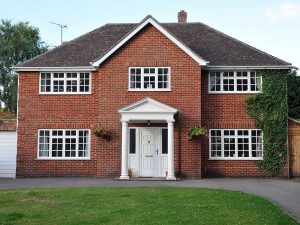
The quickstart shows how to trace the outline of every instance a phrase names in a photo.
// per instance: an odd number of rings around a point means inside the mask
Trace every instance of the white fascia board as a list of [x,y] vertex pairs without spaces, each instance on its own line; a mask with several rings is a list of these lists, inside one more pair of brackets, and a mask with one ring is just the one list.
[[155,105],[157,105],[162,108],[168,111],[164,112],[161,112],[163,111],[157,112],[150,112],[153,113],[167,113],[165,114],[171,113],[175,114],[179,111],[178,110],[174,108],[157,101],[151,98],[147,97],[145,98],[140,100],[134,103],[122,108],[117,111],[122,114],[125,113],[145,113],[143,112],[135,112],[137,111],[131,112],[130,110],[134,109],[139,107],[139,105],[143,105],[145,103],[150,102],[154,104]]
[[96,71],[96,68],[91,66],[80,66],[76,67],[77,66],[73,67],[11,67],[11,68],[14,72],[18,72],[25,71],[23,72],[30,71],[49,72],[57,72],[74,71]]
[[180,48],[196,61],[199,65],[204,66],[208,64],[209,62],[205,60],[195,53],[189,48],[181,42],[178,40],[166,30],[159,24],[151,18],[148,18],[127,36],[102,57],[96,61],[90,63],[94,66],[98,66],[102,63],[116,51],[128,41],[135,35],[143,28],[148,24],[150,23],[152,25],[156,28],[173,42]]
[[206,66],[201,68],[204,70],[238,70],[252,70],[269,69],[293,69],[297,67],[290,65],[285,65],[279,66],[273,65],[275,66]]

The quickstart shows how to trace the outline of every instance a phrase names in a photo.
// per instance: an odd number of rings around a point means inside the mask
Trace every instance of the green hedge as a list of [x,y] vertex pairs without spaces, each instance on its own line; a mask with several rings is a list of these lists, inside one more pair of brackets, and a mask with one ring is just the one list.
[[262,130],[263,134],[263,160],[259,161],[258,165],[261,170],[269,173],[274,176],[278,176],[282,174],[286,163],[287,147],[286,149],[287,131],[288,104],[287,99],[287,76],[289,72],[288,70],[261,70],[256,72],[262,76],[262,93],[259,93],[246,99],[246,110],[250,117],[255,120],[257,128]]

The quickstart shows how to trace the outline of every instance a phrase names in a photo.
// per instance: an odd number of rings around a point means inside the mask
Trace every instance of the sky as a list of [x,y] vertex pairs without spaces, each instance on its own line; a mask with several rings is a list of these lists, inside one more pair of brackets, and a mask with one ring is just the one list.
[[63,36],[64,41],[69,41],[81,35],[107,23],[136,23],[141,21],[145,17],[150,14],[160,22],[177,22],[177,14],[179,10],[183,10],[187,11],[188,22],[202,22],[214,28],[268,53],[292,63],[295,66],[300,67],[300,0],[198,0],[90,0],[5,0],[0,0],[0,19],[7,19],[15,23],[22,21],[28,21],[31,25],[39,28],[42,40],[52,47],[56,46],[60,44],[60,28],[49,22],[54,22],[67,25],[67,29],[64,30]]

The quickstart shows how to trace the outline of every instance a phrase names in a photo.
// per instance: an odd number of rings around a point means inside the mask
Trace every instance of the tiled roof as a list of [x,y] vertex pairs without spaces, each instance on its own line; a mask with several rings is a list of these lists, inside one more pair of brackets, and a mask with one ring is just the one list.
[[[176,38],[183,43],[199,56],[208,61],[210,66],[260,66],[264,67],[269,66],[287,66],[292,64],[268,54],[216,30],[202,23],[160,23],[164,28]],[[130,24],[107,24],[62,45],[16,66],[19,67],[64,67],[91,66],[92,62],[104,55],[114,46],[130,33],[138,24]]]
[[17,120],[13,119],[0,119],[0,131],[16,131],[17,127]]

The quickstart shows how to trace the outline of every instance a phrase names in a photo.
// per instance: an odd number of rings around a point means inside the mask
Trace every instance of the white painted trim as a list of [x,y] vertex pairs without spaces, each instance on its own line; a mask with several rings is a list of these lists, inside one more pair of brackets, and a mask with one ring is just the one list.
[[48,71],[55,72],[59,72],[63,71],[67,72],[78,71],[78,72],[85,71],[96,71],[96,68],[91,66],[76,66],[72,67],[11,67],[12,70],[16,72],[36,71],[45,72],[50,72]]
[[98,66],[102,63],[121,47],[134,36],[142,29],[148,24],[152,25],[162,33],[174,43],[181,49],[185,52],[198,63],[202,66],[203,65],[207,65],[208,61],[205,60],[194,52],[184,44],[177,39],[172,35],[157,22],[151,17],[147,17],[149,18],[146,18],[144,22],[143,22],[130,33],[116,45],[103,56],[99,59],[93,62],[91,62],[92,66]]
[[297,67],[290,65],[285,65],[279,66],[275,65],[271,66],[210,66],[208,65],[201,68],[204,70],[251,70],[268,69],[290,69],[297,68]]
[[[84,71],[79,72],[77,71],[62,71],[52,72],[46,71],[48,72],[40,72],[39,77],[39,94],[42,95],[87,95],[92,94],[92,77],[91,72],[88,72],[89,74],[89,91],[87,92],[80,92],[80,73]],[[77,73],[77,79],[76,77],[77,83],[77,92],[67,92],[66,90],[66,86],[67,80],[76,80],[73,78],[67,78],[66,75],[68,73]],[[50,87],[51,91],[49,92],[42,92],[41,89],[41,74],[43,73],[50,73],[51,75],[51,82]],[[53,92],[53,80],[63,80],[64,82],[64,92]],[[54,79],[53,77],[53,73],[64,73],[64,78],[58,78]],[[86,73],[88,73],[87,72],[83,72]]]
[[[252,145],[251,147],[252,142],[251,137],[252,139],[251,132],[251,131],[256,130],[260,130],[258,129],[247,129],[239,128],[237,129],[209,129],[209,160],[222,160],[231,161],[229,160],[244,161],[250,160],[254,161],[263,160],[263,132],[262,135],[262,157],[253,157],[251,156],[252,150]],[[249,143],[248,141],[249,147],[249,157],[237,157],[239,156],[231,157],[224,157],[224,130],[233,130],[235,131],[235,135],[233,136],[230,135],[225,137],[232,137],[236,138],[241,137],[248,137],[249,139]],[[212,151],[211,146],[212,145],[211,140],[211,131],[213,130],[217,130],[221,131],[221,157],[212,157],[211,154]],[[237,135],[237,131],[240,130],[245,130],[249,131],[249,135],[245,136]],[[238,152],[237,143],[235,143],[235,150],[236,154]]]
[[[161,91],[164,92],[171,91],[171,68],[169,67],[129,67],[128,70],[128,91],[134,92],[137,91],[142,91],[157,92]],[[154,73],[155,79],[155,84],[156,88],[152,88],[146,89],[144,87],[144,75],[145,77],[144,68],[155,69],[155,75]],[[131,76],[130,71],[132,69],[140,69],[141,71],[141,88],[131,88],[130,86],[131,82],[130,77]],[[168,69],[168,88],[158,88],[158,69]]]
[[[90,160],[91,158],[91,133],[90,129],[48,129],[44,128],[46,129],[39,129],[37,131],[38,133],[37,138],[37,160]],[[66,139],[65,132],[66,130],[70,130],[72,131],[76,130],[76,147],[78,146],[78,135],[79,131],[88,131],[88,157],[65,157],[65,137]],[[63,139],[63,157],[52,157],[52,132],[53,130],[58,131],[63,131],[63,135],[58,137],[64,138]],[[40,157],[39,154],[40,134],[40,131],[42,130],[43,131],[49,131],[49,141],[50,139],[49,148],[49,157]],[[76,148],[76,155],[78,154],[79,149]]]
[[[162,108],[166,109],[169,112],[150,112],[153,114],[170,114],[175,114],[179,111],[178,110],[174,108],[157,101],[151,98],[147,97],[143,99],[127,106],[118,110],[118,112],[122,114],[125,113],[131,113],[130,110],[132,108],[139,107],[137,106],[145,103],[150,102],[161,107]],[[134,112],[134,114],[141,114],[146,112]]]

